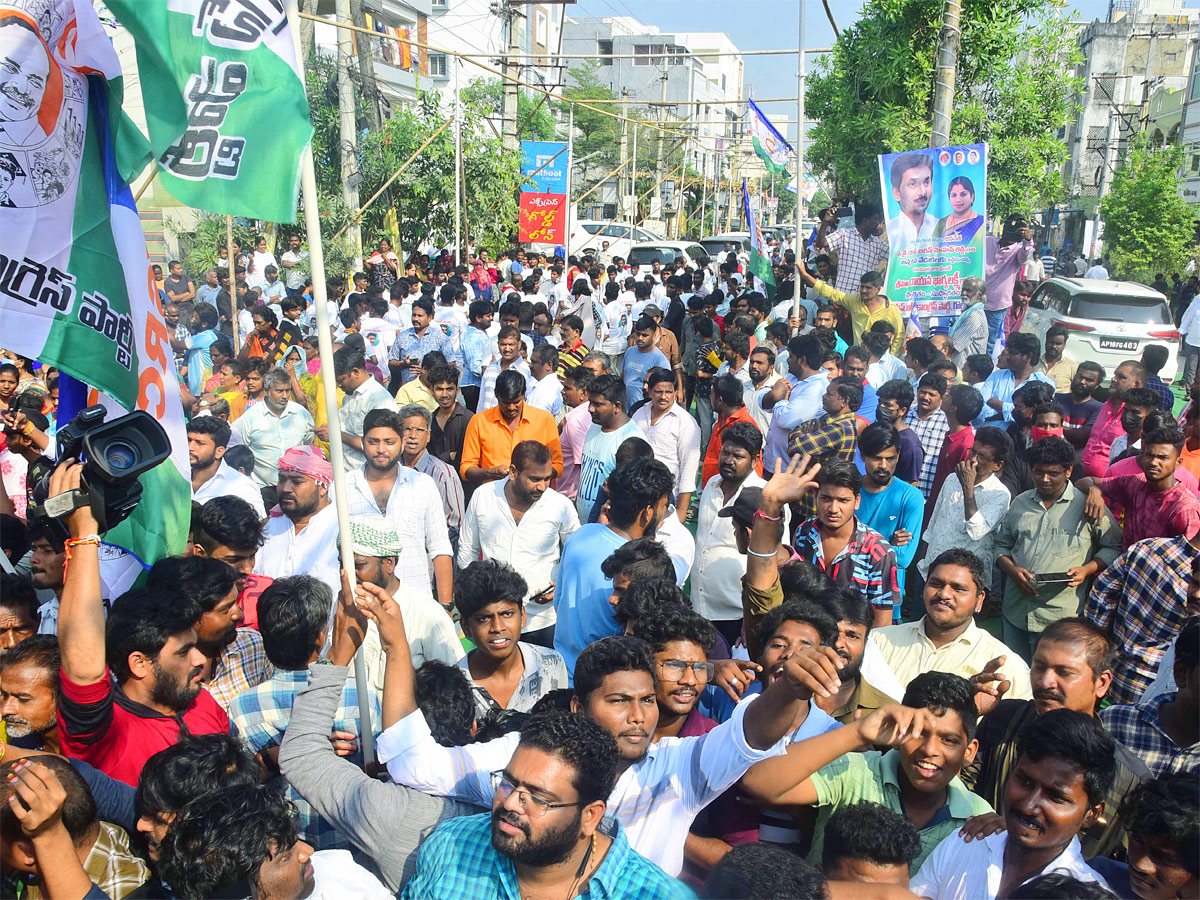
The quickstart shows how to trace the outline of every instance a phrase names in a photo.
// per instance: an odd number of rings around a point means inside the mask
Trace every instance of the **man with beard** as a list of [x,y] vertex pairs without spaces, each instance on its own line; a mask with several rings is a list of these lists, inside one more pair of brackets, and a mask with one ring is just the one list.
[[337,512],[329,496],[333,475],[331,465],[319,449],[309,446],[288,449],[278,460],[278,502],[283,515],[269,518],[263,530],[264,541],[254,562],[254,574],[267,576],[273,579],[302,574],[313,575],[328,585],[334,593],[341,588],[340,563],[337,550]]
[[254,454],[255,460],[253,479],[261,487],[274,486],[278,479],[278,459],[290,449],[313,442],[314,422],[308,410],[291,399],[291,385],[289,376],[280,369],[272,369],[263,376],[263,401],[253,405],[236,421],[234,428]]
[[448,534],[452,543],[456,546],[465,506],[462,485],[456,468],[426,451],[429,445],[434,414],[419,404],[407,404],[398,411],[402,426],[402,462],[405,467],[411,468],[432,478],[438,488],[447,522]]
[[620,633],[609,599],[613,588],[613,581],[604,575],[601,564],[618,548],[641,537],[653,538],[667,511],[675,482],[665,464],[653,459],[636,459],[613,469],[607,480],[610,499],[608,524],[592,523],[581,526],[564,544],[555,591],[556,622],[553,648],[563,656],[570,673],[581,651],[595,640]]
[[944,839],[927,859],[909,885],[912,893],[930,900],[978,900],[1017,896],[1025,882],[1045,872],[1062,872],[1082,881],[1106,885],[1102,878],[1085,864],[1077,833],[1094,825],[1104,811],[1104,798],[1114,779],[1116,744],[1095,718],[1067,709],[1056,709],[1037,717],[1023,729],[1018,739],[1016,763],[1006,782],[1003,805],[1005,832],[974,841],[955,832]]
[[[919,489],[911,483],[895,476],[903,444],[902,434],[893,427],[878,422],[867,427],[859,437],[859,450],[866,474],[859,497],[858,519],[885,538],[895,554],[898,597],[904,595],[906,570],[912,563],[921,538],[925,501]],[[900,603],[894,603],[892,622],[879,624],[892,624],[900,620]],[[907,390],[909,386],[902,381],[885,383]],[[881,401],[881,411],[889,404],[897,401],[888,398],[886,403]]]
[[355,862],[347,850],[316,851],[299,838],[293,807],[275,789],[260,785],[210,791],[187,804],[173,821],[161,845],[159,864],[162,877],[174,896],[191,900],[214,897],[247,896],[261,900],[354,897],[364,900],[392,900],[393,896],[376,876]]
[[[406,465],[400,465],[405,448],[404,421],[396,411],[376,408],[367,414],[363,422],[364,464],[350,473],[347,484],[350,517],[383,516],[405,540],[406,552],[398,556],[394,572],[396,578],[420,597],[432,595],[435,587],[430,578],[431,567],[435,578],[437,600],[448,612],[453,598],[453,550],[441,494],[433,478]],[[340,577],[332,587],[338,590]]]
[[1089,360],[1079,363],[1072,378],[1068,392],[1056,394],[1055,403],[1062,409],[1064,418],[1064,436],[1077,451],[1082,450],[1087,444],[1102,406],[1101,402],[1092,396],[1106,376],[1103,367]]
[[[377,515],[359,514],[351,522],[356,579],[359,583],[371,583],[395,597],[408,625],[409,652],[416,669],[429,660],[435,660],[454,666],[462,655],[462,646],[457,637],[452,619],[439,609],[428,593],[418,593],[407,589],[397,576],[398,559],[405,550],[392,521]],[[384,660],[378,629],[369,624],[363,645],[369,685],[378,691],[383,689]]]
[[243,617],[242,626],[257,629],[257,599],[273,579],[253,572],[259,549],[263,542],[263,521],[250,505],[238,497],[216,497],[199,507],[193,505],[190,555],[215,559],[233,568],[237,576],[238,603]]
[[[978,747],[974,738],[977,716],[971,687],[965,678],[941,672],[927,672],[915,678],[906,690],[902,705],[883,706],[858,721],[790,745],[786,756],[757,765],[743,780],[743,785],[756,800],[791,806],[817,806],[819,810],[808,860],[816,864],[821,858],[825,826],[830,816],[840,808],[863,800],[879,804],[906,817],[918,831],[921,851],[909,866],[909,874],[915,874],[940,841],[957,832],[973,816],[993,811],[983,799],[971,793],[958,778],[961,768],[972,760]],[[884,752],[873,749],[861,754],[853,751],[870,745],[890,747]]]
[[523,641],[545,648],[553,647],[556,617],[554,605],[557,570],[563,545],[579,528],[579,520],[573,502],[549,486],[554,474],[552,456],[548,448],[535,441],[522,441],[514,447],[507,479],[486,483],[473,496],[464,517],[457,557],[460,572],[480,558],[509,564],[521,573],[527,587],[524,603]]
[[[1138,360],[1125,360],[1117,367],[1110,382],[1109,395],[1097,412],[1081,456],[1085,474],[1092,477],[1102,477],[1108,467],[1111,446],[1116,437],[1124,432],[1120,419],[1126,393],[1133,388],[1147,387],[1148,372]],[[1073,384],[1071,396],[1074,400],[1075,389]]]
[[244,617],[238,603],[238,573],[229,566],[214,559],[193,556],[163,558],[151,568],[146,584],[148,589],[166,593],[175,591],[199,613],[193,624],[196,634],[196,646],[207,659],[202,681],[213,698],[226,710],[236,695],[271,678],[275,670],[266,657],[260,633],[254,629],[239,626]]
[[[344,466],[347,472],[352,471],[364,463],[366,450],[364,443],[365,417],[376,410],[397,411],[397,403],[385,387],[373,378],[366,368],[365,354],[346,345],[334,353],[334,366],[337,385],[344,393],[340,415],[344,448]],[[316,437],[322,441],[328,440],[328,424],[323,424],[315,429]]]
[[581,521],[591,522],[593,510],[605,481],[614,469],[617,451],[627,438],[634,437],[645,438],[641,428],[632,421],[627,413],[625,386],[615,374],[596,376],[588,387],[588,406],[592,422],[586,433],[582,449],[581,469],[576,498],[576,507]]
[[[229,721],[224,711],[200,684],[206,659],[197,646],[193,622],[200,616],[190,604],[181,605],[177,596],[147,589],[131,591],[116,599],[106,623],[101,597],[98,526],[86,504],[66,516],[72,564],[67,569],[59,613],[61,665],[61,694],[58,713],[60,741],[65,754],[82,759],[114,778],[134,785],[145,761],[157,751],[175,742],[184,731],[193,735],[229,731]],[[52,473],[49,497],[79,489],[83,465],[66,460]]]
[[[1113,655],[1110,640],[1100,629],[1083,619],[1072,617],[1058,620],[1042,631],[1036,644],[1030,673],[1032,700],[1002,699],[1008,688],[1005,678],[985,672],[974,679],[977,706],[983,712],[977,736],[980,747],[974,763],[964,768],[963,781],[998,810],[1003,806],[1005,785],[1018,759],[1018,736],[1031,721],[1051,711],[1065,708],[1094,717],[1101,700],[1108,694],[1113,679]],[[1095,822],[1080,835],[1085,858],[1107,855],[1125,844],[1125,828],[1117,812],[1124,797],[1143,780],[1151,777],[1147,766],[1130,750],[1118,742],[1115,749],[1116,769],[1112,784],[1105,794],[1105,818]],[[1003,825],[996,821],[993,830],[998,834]]]
[[57,633],[58,612],[62,597],[66,566],[66,552],[60,533],[45,522],[32,521],[28,534],[31,548],[30,563],[30,579],[41,603],[36,609],[35,623],[38,633]]
[[501,770],[490,773],[492,813],[460,818],[443,824],[423,843],[416,856],[416,871],[401,895],[404,899],[437,896],[576,896],[595,893],[638,900],[687,896],[687,890],[631,849],[625,830],[616,819],[604,817],[621,767],[616,742],[598,725],[578,714],[548,714],[530,719],[521,731],[518,743]]
[[762,434],[766,435],[770,427],[773,407],[769,409],[762,407],[762,400],[782,377],[775,371],[776,353],[766,341],[760,343],[750,353],[748,368],[750,379],[750,387],[746,392],[746,407]]
[[59,688],[60,658],[57,639],[52,635],[35,635],[0,654],[0,716],[3,720],[7,745],[20,748],[61,754],[57,725],[57,700]]
[[[807,669],[794,660],[786,661],[777,680],[757,698],[739,705],[730,719],[702,737],[651,739],[658,722],[654,662],[645,643],[633,637],[611,636],[589,645],[577,659],[571,711],[583,713],[616,739],[620,759],[618,780],[609,796],[610,813],[627,828],[631,847],[672,875],[681,872],[687,830],[696,814],[736,781],[754,763],[777,754],[810,689],[827,690],[835,685],[840,660],[830,648]],[[492,741],[450,748],[436,744],[416,704],[402,621],[389,597],[381,593],[360,596],[358,606],[378,624],[389,656],[384,716],[385,732],[379,737],[379,755],[395,781],[433,793],[486,804],[496,791],[490,776],[510,759],[522,737],[512,733]]]
[[192,419],[187,426],[188,446],[193,500],[202,503],[219,496],[235,496],[244,500],[253,507],[261,521],[267,517],[260,490],[251,479],[232,468],[222,460],[230,438],[231,428],[227,422],[214,416],[203,416]]

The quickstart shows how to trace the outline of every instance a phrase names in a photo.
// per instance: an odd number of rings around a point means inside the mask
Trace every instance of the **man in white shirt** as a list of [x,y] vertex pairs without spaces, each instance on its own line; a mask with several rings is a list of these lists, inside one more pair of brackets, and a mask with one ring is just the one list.
[[288,249],[280,258],[280,264],[285,272],[285,285],[289,295],[299,295],[303,290],[306,279],[301,263],[310,256],[307,250],[301,250],[301,240],[298,235],[294,234],[288,238]]
[[260,487],[275,485],[278,474],[278,461],[284,452],[299,445],[311,443],[314,431],[313,418],[304,407],[289,399],[291,388],[290,378],[282,369],[274,368],[263,377],[263,400],[245,411],[232,426],[255,456],[253,479]]
[[[381,516],[362,515],[355,517],[351,524],[356,579],[359,584],[370,583],[388,592],[396,601],[404,618],[409,650],[414,666],[418,668],[430,659],[454,666],[462,654],[462,645],[457,637],[453,620],[428,594],[409,590],[396,575],[397,558],[406,551],[392,523]],[[363,650],[369,685],[382,692],[385,659],[377,625],[368,621]]]
[[899,203],[899,214],[888,221],[887,232],[893,253],[911,246],[917,240],[931,237],[938,220],[927,211],[932,197],[933,158],[925,153],[904,153],[892,162],[890,176],[892,196]]
[[249,503],[261,520],[267,518],[260,490],[250,478],[226,464],[223,458],[231,433],[231,427],[222,419],[209,415],[197,417],[188,423],[187,429],[193,500],[201,503],[218,496],[236,496]]
[[768,433],[772,417],[772,411],[762,407],[762,400],[780,379],[780,375],[775,371],[775,352],[768,343],[761,343],[751,352],[748,364],[748,372],[750,379],[750,388],[745,393],[745,406],[764,436]]
[[1010,490],[997,477],[1013,452],[1012,440],[1005,432],[993,427],[978,428],[967,459],[956,465],[955,477],[947,477],[936,500],[924,537],[927,543],[927,552],[918,565],[922,577],[928,577],[930,563],[943,551],[953,548],[964,548],[974,553],[983,561],[987,585],[991,580],[995,532],[1007,513],[1011,500]]
[[274,256],[267,248],[267,239],[261,236],[256,239],[254,252],[251,254],[246,274],[246,282],[250,288],[267,286],[266,270],[268,266],[278,268],[278,264]]
[[[367,370],[363,352],[348,346],[344,346],[334,353],[334,368],[337,385],[344,393],[340,413],[342,432],[344,464],[346,471],[352,471],[364,464],[363,428],[366,415],[373,410],[382,409],[394,412],[398,410],[394,398]],[[328,424],[323,424],[316,429],[317,436],[322,440],[328,440]]]
[[329,492],[332,481],[332,467],[318,447],[292,447],[279,458],[277,493],[282,516],[268,518],[263,531],[264,542],[255,559],[254,573],[276,579],[300,574],[310,575],[327,584],[336,595],[340,588],[340,564],[337,546],[338,521],[336,509],[331,502]]
[[968,840],[956,832],[941,841],[908,885],[911,893],[929,900],[992,900],[999,896],[1012,897],[1027,896],[1021,889],[1040,875],[1061,874],[1109,888],[1105,880],[1085,863],[1077,834],[1091,827],[1106,811],[1104,801],[1116,775],[1116,743],[1096,718],[1063,707],[1039,715],[1019,733],[1017,762],[1005,785],[1004,833]]
[[547,411],[558,421],[562,420],[564,413],[562,393],[562,383],[556,375],[559,358],[558,350],[549,344],[542,344],[534,348],[529,360],[531,376],[526,393],[526,401],[530,406]]
[[364,464],[350,473],[346,483],[350,516],[381,515],[390,521],[405,545],[405,551],[397,560],[395,574],[405,588],[422,597],[431,593],[435,582],[438,601],[448,610],[453,598],[453,551],[441,494],[431,476],[400,464],[404,453],[403,433],[404,423],[397,411],[378,409],[368,413],[363,424]]
[[479,558],[507,563],[520,572],[529,588],[524,599],[527,619],[521,640],[552,649],[555,622],[554,591],[562,545],[579,527],[580,523],[573,502],[549,486],[554,474],[552,457],[545,445],[535,441],[524,441],[514,446],[507,478],[486,483],[475,491],[468,506],[460,534],[457,561],[460,571]]
[[1109,272],[1101,259],[1098,258],[1093,261],[1092,267],[1088,268],[1083,277],[1091,279],[1100,279],[1105,280],[1109,279]]
[[654,457],[665,464],[675,480],[674,504],[680,521],[686,521],[687,511],[696,488],[701,456],[701,431],[695,419],[678,403],[674,375],[666,369],[653,369],[647,376],[647,394],[649,401],[637,410],[632,418],[633,423],[641,429],[654,452]]

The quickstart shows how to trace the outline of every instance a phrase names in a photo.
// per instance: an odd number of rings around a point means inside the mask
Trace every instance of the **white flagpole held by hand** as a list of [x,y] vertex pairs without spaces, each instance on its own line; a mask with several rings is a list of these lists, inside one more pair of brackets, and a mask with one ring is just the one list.
[[796,172],[795,243],[795,267],[793,305],[793,317],[798,317],[801,306],[801,293],[803,282],[799,268],[803,260],[802,253],[806,243],[802,230],[803,192],[804,178],[805,60],[805,0],[798,0],[798,52],[797,97]]
[[[321,386],[326,398],[331,463],[333,471],[334,504],[337,510],[342,568],[346,571],[351,591],[356,590],[356,583],[340,422],[335,381],[330,323],[328,316],[326,286],[314,167],[311,146],[306,147],[301,159],[301,187],[308,242],[319,347]],[[365,664],[361,649],[354,656],[354,672],[359,702],[360,740],[364,763],[375,762],[375,750]],[[299,42],[297,0],[286,0],[286,13],[296,47],[297,59],[303,64],[302,51]]]

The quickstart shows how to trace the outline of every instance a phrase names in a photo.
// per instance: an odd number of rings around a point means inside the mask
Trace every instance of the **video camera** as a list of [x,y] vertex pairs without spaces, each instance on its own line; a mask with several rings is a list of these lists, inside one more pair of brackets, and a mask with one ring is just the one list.
[[[108,531],[130,515],[141,500],[142,487],[138,479],[140,475],[170,457],[171,447],[166,431],[158,421],[145,411],[135,411],[106,422],[104,406],[94,405],[83,410],[56,433],[57,457],[53,460],[43,456],[30,465],[28,480],[35,485],[30,493],[28,512],[30,517],[45,521],[64,540],[69,536],[63,518],[78,508],[89,505],[101,533]],[[79,488],[54,497],[49,496],[51,475],[60,461],[72,458],[80,460],[84,466]]]

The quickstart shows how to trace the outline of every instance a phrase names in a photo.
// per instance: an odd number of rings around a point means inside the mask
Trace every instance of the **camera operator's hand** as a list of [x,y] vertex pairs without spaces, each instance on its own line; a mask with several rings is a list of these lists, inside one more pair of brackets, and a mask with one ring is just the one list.
[[[72,490],[80,489],[83,466],[78,460],[70,459],[60,463],[50,476],[49,496],[54,497]],[[72,538],[86,537],[98,533],[98,524],[93,515],[90,506],[85,504],[64,518]]]

